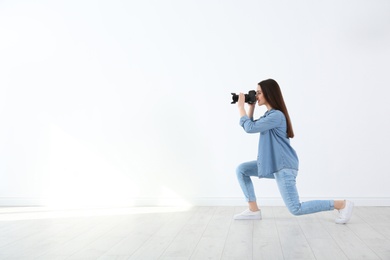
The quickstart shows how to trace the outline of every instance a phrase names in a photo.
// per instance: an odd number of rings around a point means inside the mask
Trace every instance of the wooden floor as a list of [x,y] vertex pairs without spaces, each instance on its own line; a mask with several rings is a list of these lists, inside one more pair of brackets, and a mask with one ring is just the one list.
[[57,210],[35,207],[37,208],[0,208],[0,259],[45,259],[49,260],[62,259],[138,259],[176,259],[235,259],[239,260],[250,259],[324,259],[329,260],[352,259],[390,259],[390,207],[355,207],[353,217],[348,225],[333,224],[337,211],[325,212],[297,217],[288,213],[285,207],[262,207],[263,221],[236,221],[231,219],[233,215],[242,211],[245,207],[239,207],[147,208],[127,208],[76,210]]

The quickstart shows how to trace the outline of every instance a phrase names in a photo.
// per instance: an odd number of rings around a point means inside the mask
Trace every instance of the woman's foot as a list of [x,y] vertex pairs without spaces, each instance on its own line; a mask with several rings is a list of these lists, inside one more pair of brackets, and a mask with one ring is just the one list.
[[256,211],[251,211],[250,209],[246,209],[246,210],[239,214],[234,215],[234,219],[237,220],[261,220],[262,216],[261,217],[261,212],[260,210]]
[[339,209],[339,214],[338,218],[335,219],[336,224],[343,224],[347,223],[350,219],[351,218],[354,205],[354,203],[350,201],[345,201],[345,204],[343,208]]

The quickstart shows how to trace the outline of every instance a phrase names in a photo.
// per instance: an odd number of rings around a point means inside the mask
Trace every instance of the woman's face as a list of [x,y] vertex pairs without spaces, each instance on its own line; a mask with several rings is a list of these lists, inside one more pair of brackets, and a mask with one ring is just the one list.
[[262,92],[260,85],[258,85],[256,94],[257,102],[259,106],[266,105],[268,103],[265,98]]

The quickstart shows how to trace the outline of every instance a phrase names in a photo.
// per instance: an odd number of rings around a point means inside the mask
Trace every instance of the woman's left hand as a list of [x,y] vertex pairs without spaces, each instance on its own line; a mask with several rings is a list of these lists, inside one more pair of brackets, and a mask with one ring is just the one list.
[[238,102],[238,104],[237,102],[239,108],[244,108],[245,100],[245,94],[241,93],[239,95]]
[[240,115],[241,118],[243,116],[246,115],[246,111],[244,106],[245,104],[245,95],[242,93],[240,93],[239,96],[237,104],[238,104],[238,108]]

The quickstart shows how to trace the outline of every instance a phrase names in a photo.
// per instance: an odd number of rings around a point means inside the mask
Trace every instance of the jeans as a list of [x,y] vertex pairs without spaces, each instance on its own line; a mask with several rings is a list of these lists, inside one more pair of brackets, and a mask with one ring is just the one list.
[[[334,210],[334,200],[316,200],[304,202],[300,202],[296,184],[297,170],[291,169],[282,169],[274,173],[274,179],[276,180],[280,193],[287,208],[294,215],[301,215],[314,213],[324,211]],[[248,202],[256,202],[256,197],[251,179],[251,176],[258,176],[258,169],[256,160],[250,162],[246,162],[239,165],[236,170],[237,177],[242,190]]]

